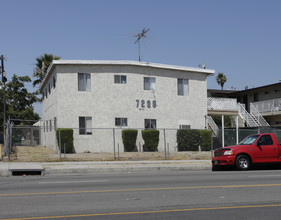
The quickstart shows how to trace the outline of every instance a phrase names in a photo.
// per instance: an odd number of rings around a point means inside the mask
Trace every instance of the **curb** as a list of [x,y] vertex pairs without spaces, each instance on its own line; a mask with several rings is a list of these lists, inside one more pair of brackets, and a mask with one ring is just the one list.
[[82,174],[80,173],[87,174],[99,173],[129,172],[143,172],[160,171],[158,172],[165,171],[184,171],[205,170],[211,170],[211,165],[192,165],[188,166],[168,166],[142,167],[143,166],[137,167],[110,167],[82,168],[45,168],[45,175],[50,175],[71,174]]

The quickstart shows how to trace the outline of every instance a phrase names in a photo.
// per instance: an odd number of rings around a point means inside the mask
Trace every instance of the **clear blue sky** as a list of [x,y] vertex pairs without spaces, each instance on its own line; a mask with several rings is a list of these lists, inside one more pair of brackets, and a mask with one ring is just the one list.
[[[138,60],[138,51],[134,36],[145,27],[151,29],[142,43],[142,61],[195,67],[207,61],[207,68],[214,69],[218,72],[223,72],[227,77],[225,89],[231,88],[242,89],[247,85],[251,88],[279,82],[281,75],[280,65],[281,61],[281,0],[275,0],[168,0],[50,0],[46,1],[36,0],[0,0],[0,53],[6,56],[5,67],[9,79],[13,74],[32,76],[36,57],[46,53],[51,53],[59,56],[63,59],[90,60]],[[214,76],[208,79],[208,88],[219,89]],[[40,112],[40,106],[36,106],[36,111]],[[27,87],[32,89],[31,84]]]

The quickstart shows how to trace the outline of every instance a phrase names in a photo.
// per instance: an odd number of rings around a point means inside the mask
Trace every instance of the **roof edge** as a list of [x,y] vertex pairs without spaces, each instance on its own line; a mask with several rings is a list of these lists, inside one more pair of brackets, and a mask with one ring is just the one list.
[[155,63],[145,62],[140,61],[122,60],[53,60],[48,69],[43,79],[42,84],[40,88],[44,85],[44,82],[48,76],[50,72],[54,69],[55,65],[125,65],[138,66],[142,66],[154,68],[167,69],[171,69],[175,70],[192,72],[203,73],[207,75],[207,76],[211,76],[215,74],[216,71],[212,69],[207,69],[191,67],[172,65]]

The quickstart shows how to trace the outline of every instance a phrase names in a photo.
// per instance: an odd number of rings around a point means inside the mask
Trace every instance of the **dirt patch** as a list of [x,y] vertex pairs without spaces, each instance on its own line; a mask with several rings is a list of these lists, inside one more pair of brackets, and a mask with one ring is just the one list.
[[[117,152],[114,159],[114,153],[107,153],[103,152],[99,153],[86,153],[66,154],[64,158],[64,154],[59,155],[59,154],[53,151],[48,148],[39,146],[30,147],[22,146],[17,146],[19,147],[14,147],[13,152],[11,155],[11,161],[26,162],[46,162],[69,161],[112,161],[116,160],[127,161],[155,160],[165,160],[165,152],[123,152],[119,154],[119,158]],[[211,152],[193,152],[187,151],[189,152],[176,152],[168,154],[166,156],[168,160],[211,160]]]

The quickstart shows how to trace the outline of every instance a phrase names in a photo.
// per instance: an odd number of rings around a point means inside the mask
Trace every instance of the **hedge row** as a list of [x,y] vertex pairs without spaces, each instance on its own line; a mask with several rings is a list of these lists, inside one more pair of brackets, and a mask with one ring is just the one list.
[[[157,130],[142,130],[142,137],[144,141],[144,145],[143,147],[144,151],[158,151],[157,146],[158,148],[159,140],[159,133],[161,133]],[[128,152],[137,151],[136,141],[137,137],[138,130],[130,129],[125,129],[127,130],[122,130],[122,137],[124,148],[125,151]]]
[[198,151],[200,146],[202,151],[207,151],[211,150],[211,131],[207,130],[195,130],[189,129],[191,130],[179,130],[177,131],[177,135],[178,151]]
[[[200,146],[202,151],[207,151],[211,150],[211,131],[207,130],[191,130],[193,129],[186,130],[181,129],[177,131],[177,135],[178,151],[198,151]],[[159,134],[160,134],[159,130],[142,130],[142,137],[144,141],[144,145],[143,147],[144,151],[158,151],[159,138]],[[66,153],[74,153],[73,140],[73,129],[57,129],[56,131],[57,141],[59,147],[59,130],[60,130],[61,142],[61,152],[64,152],[64,143],[66,148]],[[122,138],[125,152],[137,151],[136,141],[138,132],[138,130],[130,129],[122,130]]]
[[56,130],[56,134],[58,146],[60,146],[59,139],[59,133],[60,131],[61,143],[61,153],[64,153],[64,146],[65,144],[65,149],[66,153],[74,153],[73,136],[73,129],[69,129],[61,128]]

